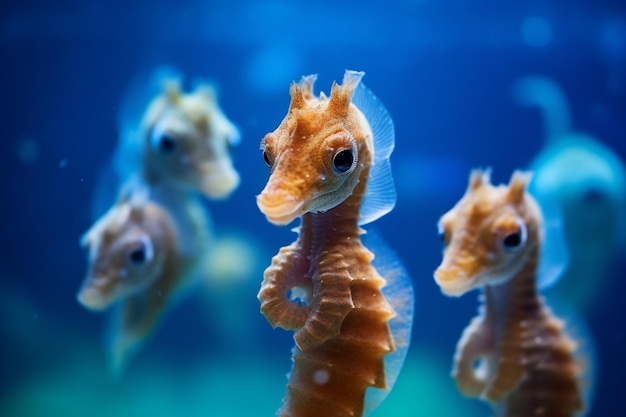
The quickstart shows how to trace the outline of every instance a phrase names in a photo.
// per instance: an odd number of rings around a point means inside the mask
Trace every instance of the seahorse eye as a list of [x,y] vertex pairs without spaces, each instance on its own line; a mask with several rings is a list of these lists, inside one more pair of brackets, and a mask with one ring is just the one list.
[[438,223],[437,227],[437,231],[439,238],[444,245],[447,244],[445,232],[445,228],[442,223]]
[[176,143],[175,139],[171,136],[167,134],[163,134],[160,138],[158,145],[159,149],[165,153],[170,153],[174,151],[176,147]]
[[151,239],[146,235],[142,235],[139,241],[133,243],[131,249],[128,253],[128,258],[129,262],[133,265],[138,266],[142,265],[152,260],[154,255],[154,250]]
[[518,230],[514,232],[504,236],[502,243],[503,248],[507,251],[513,251],[523,246],[526,242],[527,232],[526,227],[524,223],[520,222]]
[[510,249],[515,248],[519,246],[521,242],[521,237],[520,233],[514,233],[505,237],[503,241],[504,247]]
[[334,156],[333,161],[333,166],[335,170],[339,173],[345,173],[352,168],[354,160],[353,153],[351,149],[346,149],[339,152]]
[[582,200],[584,203],[588,203],[592,204],[601,202],[607,198],[606,194],[603,189],[596,186],[591,186],[585,190],[582,194]]
[[271,163],[269,156],[266,151],[263,151],[263,157],[264,161],[268,167],[271,167],[272,164]]
[[136,265],[140,265],[144,263],[147,259],[145,247],[141,246],[143,247],[138,248],[129,253],[129,258],[132,263]]

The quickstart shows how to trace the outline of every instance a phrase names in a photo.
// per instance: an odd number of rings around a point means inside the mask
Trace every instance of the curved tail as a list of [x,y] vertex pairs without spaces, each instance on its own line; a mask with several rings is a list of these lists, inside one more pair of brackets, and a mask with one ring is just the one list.
[[518,104],[529,107],[533,106],[538,107],[542,114],[544,123],[544,133],[546,143],[551,142],[565,134],[569,133],[572,130],[569,106],[565,97],[560,87],[552,80],[544,76],[538,75],[533,75],[520,78],[513,84],[512,91],[513,97]]

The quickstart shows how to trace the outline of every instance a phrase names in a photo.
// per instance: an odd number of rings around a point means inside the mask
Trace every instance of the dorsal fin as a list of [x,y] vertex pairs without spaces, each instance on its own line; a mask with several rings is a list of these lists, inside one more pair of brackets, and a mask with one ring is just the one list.
[[394,252],[375,231],[368,231],[363,237],[363,243],[375,256],[372,264],[380,275],[386,280],[386,284],[382,289],[382,294],[397,314],[388,323],[395,347],[395,351],[385,356],[384,361],[386,389],[368,388],[366,392],[363,416],[368,415],[379,406],[392,389],[403,365],[407,354],[411,339],[411,333],[414,311],[414,291],[410,276]]
[[576,360],[581,367],[580,372],[577,378],[583,400],[584,410],[575,415],[578,417],[584,417],[590,414],[595,397],[595,385],[598,380],[598,353],[595,340],[589,327],[581,315],[580,311],[559,298],[557,293],[551,292],[544,296],[547,300],[546,304],[550,306],[550,311],[564,323],[563,332],[576,344],[576,348],[573,353]]
[[352,97],[352,102],[361,112],[371,127],[373,138],[372,160],[366,194],[361,205],[359,225],[367,224],[381,217],[391,211],[395,205],[396,199],[396,193],[389,159],[395,145],[393,122],[385,107],[370,90],[360,82]]
[[543,236],[541,244],[540,260],[537,273],[537,285],[540,290],[544,290],[552,286],[558,281],[565,271],[569,262],[569,255],[565,239],[563,227],[563,221],[560,207],[556,198],[552,198],[547,196],[539,196],[534,193],[532,193],[540,207],[543,214]]

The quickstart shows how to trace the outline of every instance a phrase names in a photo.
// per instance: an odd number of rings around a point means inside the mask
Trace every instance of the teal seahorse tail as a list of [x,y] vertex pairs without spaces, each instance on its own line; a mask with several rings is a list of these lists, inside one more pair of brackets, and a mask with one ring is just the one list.
[[542,114],[544,122],[544,137],[547,144],[556,140],[566,134],[571,132],[572,128],[569,107],[568,103],[560,87],[553,81],[545,76],[535,75],[519,78],[513,85],[512,92],[514,98],[517,103],[523,106],[534,107],[538,107]]

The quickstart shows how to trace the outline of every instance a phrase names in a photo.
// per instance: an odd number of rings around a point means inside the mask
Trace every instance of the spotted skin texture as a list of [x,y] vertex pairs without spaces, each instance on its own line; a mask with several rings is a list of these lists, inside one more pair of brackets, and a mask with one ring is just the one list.
[[471,175],[469,186],[463,198],[441,218],[439,225],[445,247],[442,263],[435,272],[435,279],[445,295],[459,296],[476,288],[483,288],[481,314],[472,320],[459,341],[454,361],[453,376],[461,393],[469,397],[478,397],[492,404],[496,416],[517,417],[545,416],[554,417],[567,417],[576,415],[584,409],[581,391],[582,364],[575,354],[576,344],[564,331],[564,323],[554,316],[537,289],[537,271],[541,241],[542,214],[538,205],[526,190],[529,175],[518,172],[514,173],[508,186],[491,186],[488,172],[474,171]]
[[[329,97],[313,95],[313,77],[305,77],[300,83],[291,85],[291,104],[287,115],[278,128],[263,139],[261,148],[272,172],[267,184],[257,199],[258,206],[270,222],[281,225],[300,218],[299,237],[294,243],[281,249],[265,272],[258,298],[261,303],[261,310],[272,326],[294,331],[293,367],[288,380],[286,396],[278,415],[295,417],[362,416],[364,408],[365,390],[370,387],[386,388],[384,357],[395,350],[394,341],[387,322],[396,314],[380,290],[386,282],[372,265],[373,254],[361,243],[360,235],[364,232],[358,225],[360,207],[366,188],[372,154],[372,134],[367,122],[357,108],[351,104],[351,96],[360,79],[360,75],[347,72],[342,85],[334,84]],[[344,155],[337,157],[344,150],[353,157],[350,165]],[[342,170],[349,166],[346,172],[337,172],[334,163]],[[299,294],[296,301],[289,293]]]

